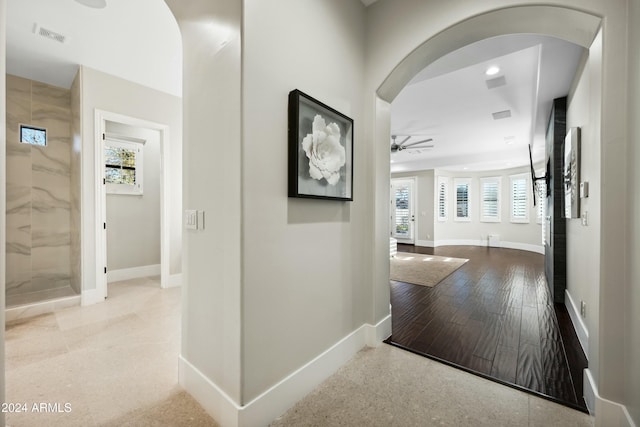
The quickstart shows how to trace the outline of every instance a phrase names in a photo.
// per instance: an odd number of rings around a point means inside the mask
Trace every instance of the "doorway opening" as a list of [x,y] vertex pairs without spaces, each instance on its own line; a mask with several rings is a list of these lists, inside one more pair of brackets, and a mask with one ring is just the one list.
[[169,195],[167,181],[169,162],[167,144],[169,140],[169,126],[105,111],[96,110],[96,147],[100,147],[95,153],[95,171],[97,225],[96,230],[96,287],[98,295],[105,299],[108,294],[106,283],[116,281],[148,276],[160,275],[160,287],[165,288],[172,286],[170,275]]
[[[464,164],[466,149],[458,149],[457,157],[449,156],[450,163],[436,164],[443,156],[424,157],[421,169],[398,168],[403,174],[431,169],[431,176],[418,176],[419,181],[428,180],[433,191],[430,198],[431,210],[435,215],[431,244],[424,247],[398,245],[398,252],[404,251],[467,258],[471,261],[429,291],[405,286],[393,297],[399,285],[392,282],[393,328],[392,342],[415,352],[429,354],[428,348],[434,349],[433,357],[487,376],[502,369],[495,361],[508,360],[510,375],[515,381],[503,381],[547,395],[573,382],[576,376],[582,377],[582,368],[553,384],[536,385],[551,370],[560,366],[560,361],[543,358],[550,353],[543,347],[559,335],[557,321],[568,319],[567,309],[557,314],[553,303],[543,302],[541,318],[539,302],[548,300],[548,287],[538,285],[544,280],[544,259],[538,254],[545,253],[540,241],[542,221],[529,195],[528,213],[517,211],[514,206],[526,199],[518,196],[516,189],[527,186],[516,185],[529,170],[529,165],[505,164],[485,169],[474,169],[475,165]],[[400,64],[379,89],[378,94],[389,101],[398,99],[411,77],[422,79],[418,83],[443,75],[445,67],[441,61],[430,76],[420,72],[417,64],[434,64],[449,52],[465,49],[466,44],[450,49],[444,48],[448,36],[456,40],[454,27],[464,27],[472,33],[484,31],[467,27],[468,21],[450,28],[426,42]],[[391,134],[414,134],[424,137],[444,136],[437,123],[418,123],[411,116],[402,124],[416,129],[398,128],[392,111],[389,118],[381,108],[377,120],[391,120]],[[535,243],[505,236],[515,236],[505,227],[495,227],[500,221],[511,227],[524,222],[536,224]],[[420,301],[421,309],[430,316],[408,325],[402,325],[402,319],[415,318],[414,313],[399,312],[398,301]],[[534,114],[529,127],[529,143],[533,145],[539,123],[546,125],[548,114]],[[581,386],[569,391],[574,395],[568,406],[585,410]],[[504,75],[487,79],[485,91],[504,86]],[[494,28],[489,38],[478,34],[473,43],[514,32],[511,27],[502,33]],[[494,121],[512,117],[512,110],[495,110]],[[559,34],[551,34],[587,48],[593,39],[577,44],[575,38]],[[441,96],[433,95],[441,109],[454,102]],[[503,13],[509,14],[515,10],[486,13],[480,20],[489,20]],[[535,252],[531,261],[523,263],[522,249]],[[377,135],[380,144],[388,147],[389,133]],[[511,271],[511,285],[501,288],[507,271]],[[440,204],[438,198],[440,181],[447,195]],[[496,155],[476,156],[475,161],[496,160]],[[546,330],[548,323],[541,321],[543,317],[552,319],[556,329]],[[518,341],[500,347],[512,332]],[[395,178],[393,167],[398,165],[398,156],[392,156],[391,179]],[[508,133],[500,143],[508,145],[515,143]],[[523,316],[524,311],[536,310],[535,319]],[[531,370],[524,366],[526,359],[538,366]],[[453,327],[448,333],[444,331],[443,323],[450,323]],[[511,307],[518,307],[520,313],[509,316]],[[504,265],[491,265],[500,258],[507,260]],[[424,294],[430,292],[439,297],[429,300]],[[544,164],[544,153],[538,160],[537,168]],[[438,139],[434,138],[435,149],[428,154],[435,153],[438,147]],[[590,30],[596,35],[599,28],[594,25]],[[548,32],[548,28],[541,31],[530,31],[538,34]],[[479,304],[464,305],[475,299]],[[576,337],[573,342],[582,351]],[[415,348],[422,344],[427,351]],[[461,123],[474,125],[469,119]],[[419,234],[418,239],[426,239],[426,235]],[[474,234],[463,234],[465,228]],[[563,348],[559,355],[566,359]],[[514,101],[503,96],[502,101]],[[564,325],[573,328],[571,321]],[[544,145],[544,127],[541,139]],[[415,155],[411,162],[417,163]]]

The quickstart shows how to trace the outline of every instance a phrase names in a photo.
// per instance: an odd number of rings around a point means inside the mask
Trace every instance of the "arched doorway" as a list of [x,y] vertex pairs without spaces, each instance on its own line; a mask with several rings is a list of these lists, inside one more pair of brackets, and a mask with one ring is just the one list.
[[[387,226],[387,215],[388,185],[381,185],[382,181],[380,174],[387,174],[389,162],[389,152],[388,147],[390,115],[390,103],[405,85],[423,68],[444,55],[469,44],[495,36],[520,33],[544,34],[566,40],[586,48],[590,47],[601,26],[601,18],[595,15],[563,7],[547,6],[515,6],[482,13],[458,22],[431,36],[393,66],[393,70],[383,77],[381,85],[370,88],[376,91],[374,111],[375,152],[376,184],[375,204],[376,208],[376,259],[378,259],[374,276],[377,291],[382,295],[382,290],[387,284],[383,282],[388,275],[382,256],[387,257],[387,233],[383,233]],[[594,312],[591,323],[593,337],[589,342],[589,358],[598,358],[598,329],[601,323],[597,313]],[[599,282],[594,279],[593,286],[599,288]],[[598,97],[598,106],[605,102]],[[393,33],[396,41],[402,37]],[[570,26],[565,24],[571,22]]]

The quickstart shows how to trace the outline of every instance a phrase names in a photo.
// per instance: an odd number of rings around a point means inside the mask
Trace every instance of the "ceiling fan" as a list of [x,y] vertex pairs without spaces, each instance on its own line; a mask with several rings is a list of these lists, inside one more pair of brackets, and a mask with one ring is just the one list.
[[432,138],[416,141],[408,142],[413,136],[410,135],[405,137],[400,143],[395,142],[399,135],[392,135],[391,138],[392,138],[391,151],[392,153],[399,152],[404,150],[433,148],[434,146],[433,144],[423,145],[419,145],[433,141]]

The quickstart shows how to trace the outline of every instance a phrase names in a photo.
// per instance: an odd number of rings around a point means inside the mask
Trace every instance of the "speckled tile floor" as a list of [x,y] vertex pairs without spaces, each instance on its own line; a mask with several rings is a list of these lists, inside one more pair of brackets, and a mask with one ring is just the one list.
[[[6,414],[6,424],[13,427],[48,426],[216,426],[215,421],[187,394],[178,385],[178,359],[180,340],[180,288],[161,290],[157,278],[143,278],[109,284],[109,298],[103,303],[86,307],[74,307],[28,319],[9,322],[6,327],[6,402],[26,404],[26,412]],[[34,411],[41,403],[52,404],[45,413]]]
[[[216,422],[186,393],[178,386],[177,359],[180,343],[180,288],[161,290],[155,279],[138,279],[109,285],[110,297],[105,303],[87,307],[75,307],[25,320],[8,323],[6,330],[6,366],[7,402],[27,404],[28,412],[7,414],[7,425],[15,427],[46,426],[158,426],[217,426]],[[331,377],[270,425],[279,426],[590,426],[594,423],[588,415],[483,379],[388,345],[363,350]],[[63,412],[32,412],[34,403],[49,403]],[[71,412],[64,412],[66,402]]]
[[271,426],[490,426],[593,426],[593,418],[580,412],[484,379],[388,345],[382,345],[376,348],[368,348],[361,351],[336,373],[282,416],[273,422]]

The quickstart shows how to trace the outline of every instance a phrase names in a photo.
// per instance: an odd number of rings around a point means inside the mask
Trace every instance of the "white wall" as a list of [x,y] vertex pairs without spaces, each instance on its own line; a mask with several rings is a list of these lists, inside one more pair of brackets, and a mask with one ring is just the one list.
[[629,231],[627,250],[631,261],[627,263],[627,276],[624,307],[625,319],[624,339],[627,344],[624,350],[625,392],[625,402],[630,414],[636,425],[640,425],[640,372],[637,361],[640,360],[640,264],[636,261],[640,259],[640,228],[638,212],[640,212],[640,193],[637,189],[640,185],[640,172],[637,167],[640,163],[640,120],[636,120],[640,115],[640,29],[637,24],[640,20],[640,0],[630,0],[628,17],[629,21],[630,41],[628,46],[629,64],[628,88],[629,98],[629,131],[630,150],[627,159],[630,176],[628,188],[633,190],[627,193],[630,198],[627,216]]
[[[580,200],[580,215],[587,214],[588,226],[582,225],[581,219],[567,219],[566,229],[567,239],[567,290],[579,313],[581,301],[586,303],[586,317],[582,319],[587,331],[597,331],[597,324],[599,308],[598,281],[600,274],[600,264],[593,262],[584,263],[584,260],[600,260],[600,245],[592,243],[600,241],[600,228],[601,224],[600,209],[600,192],[601,184],[600,173],[601,151],[600,138],[601,95],[602,63],[602,37],[598,36],[590,48],[582,68],[578,71],[568,98],[567,119],[567,131],[572,127],[579,127],[581,131],[581,141],[580,180],[588,182],[591,190],[589,196]],[[580,330],[581,326],[579,321],[575,329]],[[567,300],[565,304],[569,305],[571,301]],[[595,349],[586,352],[593,353]]]
[[181,99],[177,97],[118,78],[87,67],[81,67],[82,101],[82,202],[81,210],[82,220],[82,264],[83,290],[95,289],[96,255],[95,241],[96,219],[94,202],[95,198],[94,182],[95,178],[94,148],[95,140],[95,110],[97,109],[169,126],[171,140],[167,142],[171,161],[168,181],[171,194],[171,215],[169,219],[171,239],[170,250],[170,274],[180,273],[181,253],[181,190],[182,170],[181,165],[182,145]]
[[[626,304],[627,280],[625,276],[627,229],[626,225],[628,172],[626,166],[628,151],[626,111],[627,0],[556,0],[537,7],[516,7],[528,4],[523,0],[489,0],[481,2],[461,0],[454,3],[413,0],[379,0],[367,9],[367,72],[365,96],[372,96],[371,103],[365,106],[374,134],[377,150],[374,156],[377,172],[384,173],[381,167],[388,162],[388,133],[378,132],[379,122],[389,120],[384,107],[418,71],[437,58],[457,48],[487,37],[515,32],[548,33],[589,48],[603,16],[603,55],[601,151],[601,189],[592,189],[601,193],[600,260],[589,260],[600,264],[597,331],[590,331],[589,370],[599,395],[614,402],[624,402],[624,384],[630,372],[625,369],[624,354],[625,340],[620,331],[625,330],[625,313],[620,308]],[[376,223],[376,247],[387,241],[387,227]],[[376,180],[376,200],[388,200],[388,183],[381,185]],[[383,100],[374,100],[374,92],[381,96]],[[600,416],[607,417],[611,412],[603,411]],[[375,252],[381,262],[384,254]],[[383,287],[383,282],[376,282],[375,287]]]
[[107,121],[105,127],[107,132],[122,136],[133,137],[147,141],[143,144],[143,195],[106,194],[107,242],[107,267],[109,271],[144,266],[160,264],[160,172],[160,132],[157,130],[135,127],[115,122]]
[[[367,154],[364,144],[362,81],[364,76],[364,8],[360,0],[271,0],[249,0],[244,2],[243,103],[243,401],[251,400],[367,322],[373,323],[371,286],[364,273],[370,265],[367,220],[372,214],[367,191]],[[352,118],[354,122],[354,202],[346,202],[287,198],[287,96],[292,89],[299,89]]]

